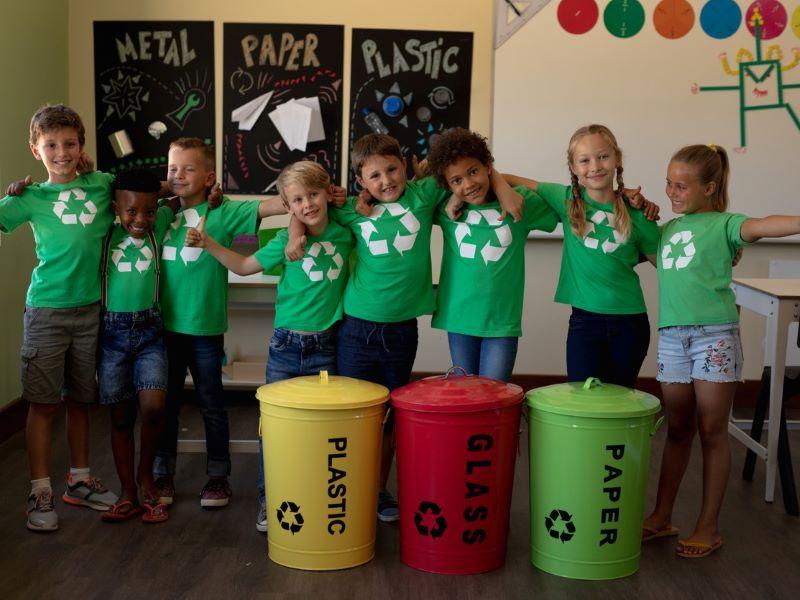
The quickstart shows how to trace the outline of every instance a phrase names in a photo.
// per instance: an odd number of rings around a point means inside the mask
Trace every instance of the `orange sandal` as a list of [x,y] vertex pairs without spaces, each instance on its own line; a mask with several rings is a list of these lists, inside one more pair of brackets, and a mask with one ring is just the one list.
[[101,514],[101,520],[108,522],[119,522],[128,520],[143,513],[145,509],[140,505],[136,504],[130,500],[124,500],[114,504],[106,511]]
[[[676,555],[686,558],[703,558],[708,556],[717,550],[722,546],[722,539],[712,544],[709,544],[701,542],[693,542],[685,540],[679,540],[676,549]],[[690,549],[697,550],[691,553]]]
[[153,524],[165,522],[169,517],[166,505],[162,504],[156,500],[149,500],[144,503],[144,512],[141,518],[143,522]]

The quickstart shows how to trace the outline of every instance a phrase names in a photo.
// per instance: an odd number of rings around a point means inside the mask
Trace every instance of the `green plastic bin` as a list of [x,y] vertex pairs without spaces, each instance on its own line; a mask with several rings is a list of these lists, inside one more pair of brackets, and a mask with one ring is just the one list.
[[648,476],[651,439],[663,420],[656,417],[660,410],[660,401],[652,395],[589,378],[585,383],[566,383],[531,390],[526,394],[530,417],[530,447],[531,531],[532,563],[541,570],[567,578],[601,580],[625,577],[637,571],[641,552],[641,529]]

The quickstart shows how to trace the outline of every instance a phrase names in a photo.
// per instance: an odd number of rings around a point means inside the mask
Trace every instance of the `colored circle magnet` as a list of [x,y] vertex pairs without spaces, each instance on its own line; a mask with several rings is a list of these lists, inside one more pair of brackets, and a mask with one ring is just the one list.
[[695,17],[694,10],[687,0],[661,0],[654,10],[653,17],[653,23],[657,32],[664,37],[670,39],[677,39],[683,37],[691,30],[694,25]]
[[636,0],[612,0],[605,8],[603,17],[606,28],[613,35],[620,38],[627,38],[632,37],[638,33],[643,27],[645,20],[645,12],[641,3]]
[[599,17],[599,10],[595,0],[561,0],[557,10],[557,17],[559,22],[563,29],[569,33],[577,35],[583,34],[591,30],[595,25]]
[[700,15],[700,24],[704,32],[711,37],[715,39],[725,39],[733,35],[739,28],[742,18],[742,13],[737,3],[733,0],[711,0],[703,6]]
[[798,6],[793,13],[791,21],[791,26],[794,33],[800,39],[800,6]]
[[757,0],[748,7],[745,17],[745,22],[747,27],[751,34],[755,35],[755,21],[754,14],[757,9],[763,23],[761,24],[760,35],[762,40],[770,40],[780,35],[786,27],[788,20],[787,12],[783,5],[777,0]]

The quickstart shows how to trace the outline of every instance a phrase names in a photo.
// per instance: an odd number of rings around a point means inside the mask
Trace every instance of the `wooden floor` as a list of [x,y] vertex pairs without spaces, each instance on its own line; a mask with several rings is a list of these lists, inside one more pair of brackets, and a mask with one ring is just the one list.
[[[205,455],[181,454],[176,485],[179,494],[168,524],[147,526],[137,521],[118,524],[101,523],[98,512],[57,503],[62,528],[54,534],[32,534],[25,529],[24,504],[29,488],[23,433],[19,433],[0,447],[0,530],[3,548],[0,558],[0,595],[2,599],[55,598],[71,600],[87,598],[325,598],[582,598],[796,598],[800,587],[800,519],[785,515],[778,490],[775,504],[763,502],[763,464],[759,464],[754,483],[743,482],[740,477],[744,448],[733,443],[734,467],[722,516],[725,547],[705,560],[683,560],[674,555],[674,538],[654,541],[644,547],[639,573],[617,581],[591,582],[564,579],[538,571],[529,561],[529,534],[527,456],[519,456],[512,510],[512,524],[506,567],[490,574],[457,577],[426,574],[407,567],[398,561],[398,527],[379,523],[376,558],[366,565],[352,570],[322,573],[297,571],[276,565],[267,558],[265,537],[255,531],[256,500],[255,491],[256,454],[235,454],[232,481],[235,495],[229,508],[211,513],[199,508],[197,495],[203,484]],[[699,506],[701,467],[697,447],[682,490],[674,524],[689,532]],[[92,421],[93,470],[113,488],[118,488],[109,449],[106,416],[98,410]],[[238,406],[231,408],[232,438],[253,438],[257,414],[255,406]],[[62,422],[54,446],[53,473],[64,474],[68,468]],[[202,437],[195,408],[185,408],[182,437]],[[663,435],[659,433],[654,444],[648,505],[652,506]],[[795,465],[800,464],[800,433],[790,433]],[[64,483],[53,478],[58,495]]]

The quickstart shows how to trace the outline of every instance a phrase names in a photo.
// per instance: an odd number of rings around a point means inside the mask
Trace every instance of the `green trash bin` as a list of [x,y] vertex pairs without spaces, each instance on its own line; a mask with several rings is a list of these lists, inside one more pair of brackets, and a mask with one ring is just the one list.
[[585,383],[565,383],[528,391],[530,446],[531,532],[532,563],[541,570],[568,578],[599,580],[619,578],[632,574],[638,569],[641,549],[641,528],[648,476],[651,439],[663,419],[655,417],[660,410],[660,401],[652,395],[589,378]]

